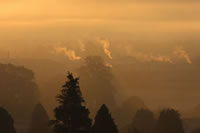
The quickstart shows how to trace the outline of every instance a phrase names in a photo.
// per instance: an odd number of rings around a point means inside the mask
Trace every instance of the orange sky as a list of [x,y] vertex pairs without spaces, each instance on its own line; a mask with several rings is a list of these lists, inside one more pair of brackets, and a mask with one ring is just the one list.
[[[46,0],[0,0],[0,29],[1,27],[0,36],[0,48],[9,46],[9,52],[11,48],[17,51],[16,47],[27,50],[29,46],[38,45],[46,45],[55,43],[56,44],[61,42],[65,43],[70,40],[74,39],[76,43],[80,40],[89,39],[93,39],[98,36],[111,40],[115,40],[119,39],[124,40],[139,40],[138,44],[143,43],[141,47],[145,47],[150,44],[154,48],[158,46],[157,44],[162,45],[168,45],[172,43],[171,45],[185,45],[186,41],[180,41],[186,38],[194,42],[194,40],[200,31],[200,3],[196,0],[120,0]],[[125,42],[130,45],[137,45],[136,42]],[[169,34],[172,33],[177,33],[176,36]],[[124,45],[121,41],[119,45]],[[164,49],[161,45],[159,49]],[[172,51],[173,47],[168,51]],[[176,41],[172,40],[173,37]]]
[[38,21],[46,21],[71,20],[77,21],[82,19],[108,21],[112,20],[119,21],[144,22],[142,21],[148,22],[166,21],[164,22],[172,21],[176,21],[184,23],[190,21],[194,22],[199,22],[200,18],[199,14],[200,12],[200,4],[194,0],[191,2],[180,2],[177,0],[177,2],[167,2],[167,0],[150,0],[153,2],[145,2],[145,0],[142,2],[135,1],[135,2],[128,0],[120,0],[114,1],[110,0],[110,2],[99,0],[94,1],[88,0],[83,1],[77,0],[66,0],[68,1],[60,0],[19,0],[1,1],[0,8],[0,17],[1,21],[9,21],[10,23],[23,22],[23,23],[28,22],[32,23]]

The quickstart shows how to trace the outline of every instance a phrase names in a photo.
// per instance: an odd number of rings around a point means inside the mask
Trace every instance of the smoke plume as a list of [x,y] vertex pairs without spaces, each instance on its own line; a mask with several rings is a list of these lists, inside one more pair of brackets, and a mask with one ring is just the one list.
[[174,52],[172,53],[176,56],[179,57],[183,57],[186,61],[188,64],[192,64],[192,61],[188,53],[186,52],[182,46],[177,46]]
[[53,53],[58,54],[63,54],[67,57],[68,57],[69,60],[79,60],[82,58],[79,56],[77,56],[74,50],[68,49],[64,47],[56,47],[55,46],[54,51]]
[[136,53],[131,56],[135,57],[138,61],[145,62],[160,62],[173,63],[172,59],[170,58],[172,57],[158,55],[148,54],[140,53]]
[[85,44],[84,45],[83,41],[79,40],[79,43],[81,52],[85,52],[86,51]]
[[106,63],[105,66],[109,68],[112,68],[114,66],[112,64]]
[[107,40],[101,39],[97,39],[97,40],[102,46],[104,50],[104,52],[110,60],[111,59],[113,58],[109,49],[110,47],[110,42]]
[[172,50],[172,53],[168,55],[155,55],[151,53],[149,55],[148,53],[136,52],[130,49],[132,48],[128,47],[127,47],[126,51],[127,51],[128,56],[134,57],[137,60],[141,62],[161,62],[172,63],[170,64],[174,63],[174,59],[178,57],[180,58],[184,58],[188,64],[192,64],[192,61],[189,55],[184,49],[182,46],[177,46],[173,52]]

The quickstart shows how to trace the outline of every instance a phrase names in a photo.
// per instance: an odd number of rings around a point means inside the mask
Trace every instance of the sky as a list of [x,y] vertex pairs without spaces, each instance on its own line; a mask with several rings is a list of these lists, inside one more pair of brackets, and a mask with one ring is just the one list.
[[[165,56],[169,55],[178,47],[183,47],[190,54],[196,56],[200,56],[198,50],[198,44],[200,41],[198,35],[200,31],[200,3],[196,0],[130,0],[47,0],[0,0],[0,37],[1,35],[0,42],[1,56],[6,57],[8,53],[14,57],[28,57],[30,58],[37,57],[51,58],[56,55],[49,54],[57,47],[62,47],[70,50],[76,52],[74,55],[80,56],[80,42],[86,47],[87,46],[89,53],[95,53],[93,49],[99,49],[96,45],[96,38],[100,38],[109,41],[109,50],[117,56],[124,56],[131,55],[127,53],[135,52],[160,55]],[[134,49],[131,52],[130,49]]]
[[[65,55],[74,54],[67,57],[70,59],[82,57],[84,53],[80,48],[84,46],[88,54],[83,56],[91,54],[98,53],[102,54],[109,50],[110,56],[108,59],[112,56],[133,56],[143,60],[147,57],[150,58],[158,57],[169,61],[169,58],[178,47],[182,47],[191,56],[200,56],[198,50],[200,41],[198,35],[200,31],[200,3],[196,0],[83,0],[4,0],[0,0],[0,37],[0,56],[5,57],[9,54],[11,57],[46,58],[59,58],[65,51]],[[100,47],[101,44],[95,38],[100,38],[109,42],[109,46],[105,50],[105,45]],[[59,48],[63,50],[56,55],[54,50]],[[66,54],[67,49],[69,53]]]
[[[188,67],[191,71],[196,73],[199,59],[194,59],[200,57],[200,40],[199,36],[200,32],[200,4],[199,0],[0,0],[0,58],[10,57],[13,58],[46,58],[54,60],[62,60],[78,61],[89,55],[93,55],[97,54],[102,56],[108,60],[108,66],[112,67],[111,63],[118,64],[118,60],[121,61],[125,68],[127,67],[127,74],[131,74],[129,70],[134,71],[132,66],[128,67],[129,61],[123,59],[124,56],[134,58],[140,62],[162,62],[172,65],[170,69],[174,70],[173,64],[182,61],[179,65],[186,71],[183,67]],[[153,65],[152,68],[157,70],[158,66]],[[127,87],[124,80],[124,86],[131,89],[131,85]],[[116,72],[122,74],[117,69]],[[177,73],[181,75],[183,71]],[[140,65],[137,69],[141,68]]]
[[184,30],[199,29],[199,25],[200,16],[198,15],[200,12],[200,3],[196,0],[158,0],[109,0],[83,0],[85,1],[77,0],[27,0],[1,0],[0,3],[1,11],[0,9],[1,16],[0,14],[1,23],[7,25],[39,25],[51,23],[66,22],[71,22],[88,23],[86,22],[95,23],[113,23],[124,24],[128,23],[129,25],[141,23],[141,25],[145,23],[146,24],[152,25],[156,24],[165,25],[167,26],[160,29],[164,29],[170,27],[171,29],[175,28]]

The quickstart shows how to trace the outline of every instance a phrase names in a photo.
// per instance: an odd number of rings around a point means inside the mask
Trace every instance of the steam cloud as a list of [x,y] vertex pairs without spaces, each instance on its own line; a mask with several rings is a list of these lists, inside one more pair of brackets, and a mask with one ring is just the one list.
[[186,61],[188,64],[192,64],[192,62],[189,55],[184,49],[182,46],[178,46],[178,48],[177,46],[174,52],[174,55],[180,57],[184,57]]
[[113,58],[109,49],[110,47],[110,42],[107,40],[101,39],[97,39],[97,40],[103,47],[105,55],[106,54],[109,59],[113,59]]
[[86,51],[85,44],[84,45],[83,41],[79,40],[79,43],[81,52],[85,52]]
[[143,62],[160,62],[173,63],[172,59],[170,59],[172,58],[167,56],[163,56],[157,55],[158,56],[151,54],[147,54],[139,53],[135,53],[134,56],[137,60],[139,60]]
[[172,54],[168,56],[159,55],[147,54],[148,53],[134,52],[129,49],[131,48],[127,48],[128,57],[129,56],[136,58],[136,60],[140,61],[141,62],[161,62],[172,63],[170,64],[174,63],[173,60],[173,58],[182,57],[185,59],[188,64],[192,64],[192,61],[189,55],[184,49],[182,46],[177,46],[179,47],[176,47]]
[[77,56],[74,50],[68,49],[64,47],[56,47],[55,46],[54,51],[53,53],[58,54],[62,54],[62,53],[66,56],[67,56],[69,60],[79,60],[82,58],[79,56]]
[[109,68],[112,68],[114,66],[112,64],[106,63],[105,66]]

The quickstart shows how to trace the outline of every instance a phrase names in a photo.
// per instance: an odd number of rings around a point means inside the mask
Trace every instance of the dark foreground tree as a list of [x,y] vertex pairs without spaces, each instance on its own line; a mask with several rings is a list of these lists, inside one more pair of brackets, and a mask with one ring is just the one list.
[[157,124],[157,130],[156,128],[157,133],[184,133],[182,122],[181,117],[180,119],[180,115],[176,110],[172,109],[169,109],[161,111]]
[[91,125],[91,119],[89,119],[89,111],[84,105],[85,102],[82,96],[82,94],[79,85],[79,78],[74,78],[72,74],[70,72],[67,77],[69,79],[68,80],[61,90],[61,94],[59,95],[58,95],[57,99],[59,103],[58,107],[56,107],[54,111],[56,120],[54,120],[50,121],[50,123],[53,127],[55,133],[87,133],[90,131]]
[[16,133],[16,129],[14,127],[14,121],[12,117],[5,109],[1,108],[0,109],[0,133]]
[[108,109],[105,104],[101,106],[101,107],[97,113],[97,114],[95,118],[95,122],[92,129],[92,133],[118,133],[118,130],[116,125]]
[[137,111],[135,116],[133,120],[133,127],[137,129],[143,133],[155,133],[156,119],[155,120],[154,115],[152,111],[146,109],[142,109],[138,111]]
[[27,132],[30,133],[51,133],[51,131],[48,125],[49,123],[49,118],[47,113],[43,106],[41,104],[37,104],[34,110],[32,115],[32,119],[29,131]]

